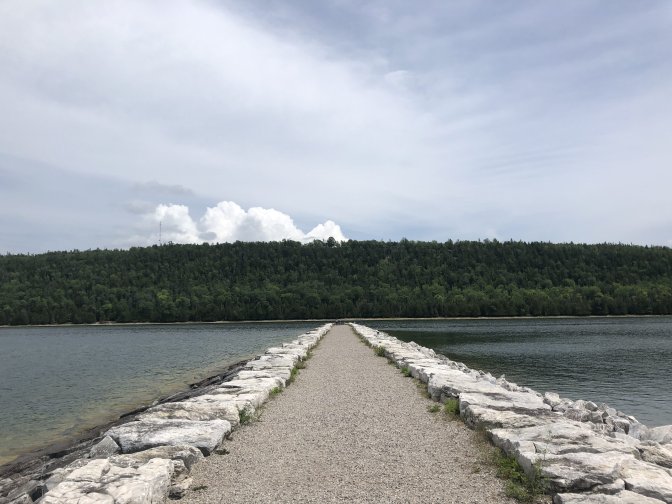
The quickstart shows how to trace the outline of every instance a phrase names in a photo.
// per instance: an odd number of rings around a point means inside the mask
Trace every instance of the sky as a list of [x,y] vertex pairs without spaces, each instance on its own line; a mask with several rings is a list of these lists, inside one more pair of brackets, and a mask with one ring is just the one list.
[[1,0],[0,17],[0,253],[38,253],[42,251],[142,246],[171,241],[177,243],[318,239],[505,240],[672,245],[672,4],[666,0],[569,0],[561,2],[470,0],[411,2],[396,0],[287,0],[282,2],[210,0],[117,0],[97,3],[86,0]]

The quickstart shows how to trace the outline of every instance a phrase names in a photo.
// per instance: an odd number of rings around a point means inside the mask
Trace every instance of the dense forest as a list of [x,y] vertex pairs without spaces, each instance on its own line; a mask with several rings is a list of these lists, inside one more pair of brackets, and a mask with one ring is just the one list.
[[672,249],[614,244],[588,245],[486,241],[412,242],[349,241],[340,244],[332,240],[302,245],[296,242],[244,243],[209,245],[167,245],[125,250],[98,250],[0,256],[0,321],[1,325],[151,321],[156,322],[364,317],[413,317],[672,314]]

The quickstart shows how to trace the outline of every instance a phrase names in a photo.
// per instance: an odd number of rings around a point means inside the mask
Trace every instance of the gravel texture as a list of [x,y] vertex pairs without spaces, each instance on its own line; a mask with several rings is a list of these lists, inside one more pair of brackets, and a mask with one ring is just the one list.
[[378,502],[429,503],[513,503],[503,494],[504,483],[495,477],[494,470],[486,461],[487,456],[481,440],[459,421],[451,421],[442,412],[432,413],[427,409],[434,403],[421,394],[414,380],[403,377],[399,370],[362,343],[349,326],[337,325],[326,335],[293,384],[265,406],[258,421],[245,426],[234,434],[233,440],[225,443],[227,455],[213,455],[194,468],[192,488],[181,502],[190,503]]

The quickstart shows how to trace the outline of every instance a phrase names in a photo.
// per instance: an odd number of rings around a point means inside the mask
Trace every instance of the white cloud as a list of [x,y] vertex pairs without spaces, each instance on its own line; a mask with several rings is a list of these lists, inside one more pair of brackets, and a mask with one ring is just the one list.
[[272,241],[291,240],[305,243],[317,240],[325,240],[332,237],[338,241],[347,241],[339,225],[330,220],[316,226],[306,234],[296,226],[290,216],[277,210],[255,207],[245,210],[233,201],[221,201],[216,206],[207,208],[206,212],[197,222],[191,217],[187,206],[175,204],[160,204],[147,216],[145,224],[153,226],[154,230],[149,230],[151,237],[145,241],[149,242],[156,241],[156,233],[160,224],[162,242],[187,243],[197,243],[206,242],[213,243],[243,241]]
[[160,224],[160,230],[162,241],[166,242],[171,241],[178,243],[196,243],[200,242],[199,233],[196,225],[189,215],[189,208],[184,205],[166,205],[162,204],[157,206],[152,216],[154,221]]

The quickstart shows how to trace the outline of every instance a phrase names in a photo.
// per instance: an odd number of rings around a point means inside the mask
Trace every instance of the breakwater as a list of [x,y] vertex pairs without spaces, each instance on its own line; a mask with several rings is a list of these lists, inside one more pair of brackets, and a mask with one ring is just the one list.
[[103,433],[93,443],[56,453],[40,467],[30,467],[0,477],[0,503],[27,504],[39,500],[41,504],[90,503],[158,503],[184,494],[191,483],[189,473],[194,464],[218,449],[225,438],[260,407],[274,391],[283,388],[292,377],[296,366],[331,328],[330,323],[299,336],[291,342],[270,348],[262,355],[243,364],[223,382],[205,386],[182,400],[166,402],[136,413]]
[[606,405],[583,400],[573,401],[549,392],[542,394],[481,371],[477,371],[412,342],[405,343],[380,331],[353,323],[354,330],[371,345],[378,348],[400,368],[406,368],[411,375],[426,384],[433,399],[444,402],[449,399],[458,399],[461,418],[472,428],[484,430],[494,445],[516,459],[530,477],[541,477],[547,482],[557,504],[600,503],[671,503],[672,496],[672,425],[649,428],[629,416]]

